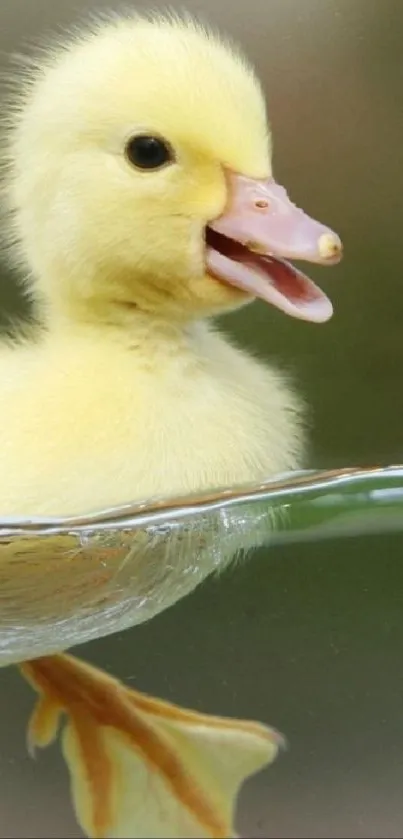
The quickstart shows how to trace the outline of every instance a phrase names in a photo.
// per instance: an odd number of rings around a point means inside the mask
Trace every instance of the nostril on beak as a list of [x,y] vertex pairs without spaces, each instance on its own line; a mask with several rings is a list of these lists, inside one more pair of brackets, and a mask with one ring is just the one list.
[[265,199],[257,199],[255,202],[255,207],[258,209],[268,209],[269,205],[269,202]]

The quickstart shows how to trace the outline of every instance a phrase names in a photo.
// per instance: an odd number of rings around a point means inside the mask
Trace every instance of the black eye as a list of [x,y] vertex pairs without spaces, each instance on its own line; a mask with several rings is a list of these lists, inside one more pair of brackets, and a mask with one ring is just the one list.
[[139,135],[130,139],[126,147],[126,155],[131,164],[142,170],[151,170],[160,168],[173,161],[174,157],[172,150],[167,142],[160,138],[154,136],[144,135]]

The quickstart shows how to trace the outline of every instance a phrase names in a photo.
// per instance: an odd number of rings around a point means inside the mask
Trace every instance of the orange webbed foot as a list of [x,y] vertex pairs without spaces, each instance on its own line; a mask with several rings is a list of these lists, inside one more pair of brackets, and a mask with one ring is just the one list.
[[78,821],[86,834],[93,839],[135,837],[230,837],[235,835],[233,823],[237,795],[244,780],[274,760],[282,741],[281,735],[261,724],[217,717],[190,711],[127,688],[117,680],[71,656],[57,655],[22,663],[20,667],[22,673],[40,695],[28,727],[28,743],[30,751],[49,744],[56,738],[63,712],[67,718],[62,735],[63,752],[70,773],[73,800]]

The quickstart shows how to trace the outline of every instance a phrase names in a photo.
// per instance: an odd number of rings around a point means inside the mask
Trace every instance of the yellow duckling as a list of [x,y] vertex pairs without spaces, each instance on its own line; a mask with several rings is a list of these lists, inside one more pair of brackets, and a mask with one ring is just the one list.
[[[105,20],[53,49],[34,67],[29,65],[9,130],[7,190],[11,247],[23,270],[43,327],[2,347],[0,355],[0,383],[3,407],[0,416],[0,516],[75,515],[134,501],[262,480],[300,466],[304,448],[300,403],[281,374],[234,346],[211,325],[210,317],[233,310],[259,297],[296,317],[323,323],[333,313],[329,300],[289,259],[333,264],[342,256],[339,237],[294,206],[272,175],[269,131],[262,91],[251,67],[237,49],[187,19],[125,17]],[[173,718],[176,712],[153,699],[152,709],[116,683],[106,685],[105,676],[61,656],[24,664],[24,671],[43,696],[31,728],[31,742],[46,743],[54,736],[61,709],[75,722],[76,741],[69,751],[70,766],[77,764],[77,752],[87,749],[87,775],[76,795],[77,813],[91,836],[182,835],[179,827],[136,825],[114,820],[111,808],[101,817],[98,808],[117,793],[108,787],[108,772],[98,773],[101,749],[96,727],[108,725],[108,701],[111,711],[109,726],[133,734],[133,708],[149,720]],[[203,796],[195,780],[183,806],[187,813],[183,835],[231,836],[233,813],[211,789],[205,790],[204,809],[197,809]],[[145,744],[148,760],[167,738],[176,752],[170,733],[139,728],[133,742]],[[158,770],[171,786],[179,770],[164,754]],[[255,738],[275,749],[266,729],[259,729]],[[269,759],[266,755],[250,762],[244,776]],[[232,724],[239,737],[244,724]]]

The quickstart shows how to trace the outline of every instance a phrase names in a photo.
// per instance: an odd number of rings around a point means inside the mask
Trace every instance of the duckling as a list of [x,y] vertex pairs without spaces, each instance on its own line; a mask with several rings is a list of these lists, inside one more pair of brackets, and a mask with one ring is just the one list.
[[[276,368],[258,361],[214,328],[211,319],[261,298],[292,316],[320,323],[332,316],[331,302],[289,259],[334,264],[342,257],[339,236],[295,207],[272,174],[271,142],[262,89],[251,66],[236,47],[189,19],[128,17],[104,20],[50,50],[35,66],[31,62],[17,100],[8,135],[6,194],[10,250],[23,272],[42,327],[3,345],[0,354],[0,384],[3,408],[0,415],[1,516],[56,516],[80,514],[125,503],[262,480],[301,466],[305,452],[302,402]],[[21,670],[41,695],[30,728],[30,745],[45,745],[55,736],[61,711],[70,716],[65,751],[72,775],[77,814],[90,836],[185,835],[232,836],[233,799],[241,779],[272,758],[279,744],[268,730],[203,717],[145,698],[69,657],[55,656],[24,663]],[[155,802],[141,822],[130,804],[130,759],[153,771],[174,803],[162,828]],[[220,791],[204,775],[215,765]],[[177,825],[178,806],[185,816],[181,830]]]
[[70,515],[144,499],[260,480],[299,467],[305,449],[300,401],[281,374],[235,346],[211,325],[211,317],[233,310],[259,297],[297,317],[320,322],[331,316],[331,306],[324,294],[286,260],[296,258],[331,264],[340,257],[339,237],[298,210],[272,176],[269,134],[262,91],[252,69],[236,49],[193,22],[170,19],[145,20],[131,17],[104,22],[50,52],[28,76],[19,97],[8,139],[8,175],[6,182],[10,237],[44,328],[35,338],[4,346],[0,355],[0,379],[3,410],[0,415],[0,470],[7,478],[0,486],[1,515]]

